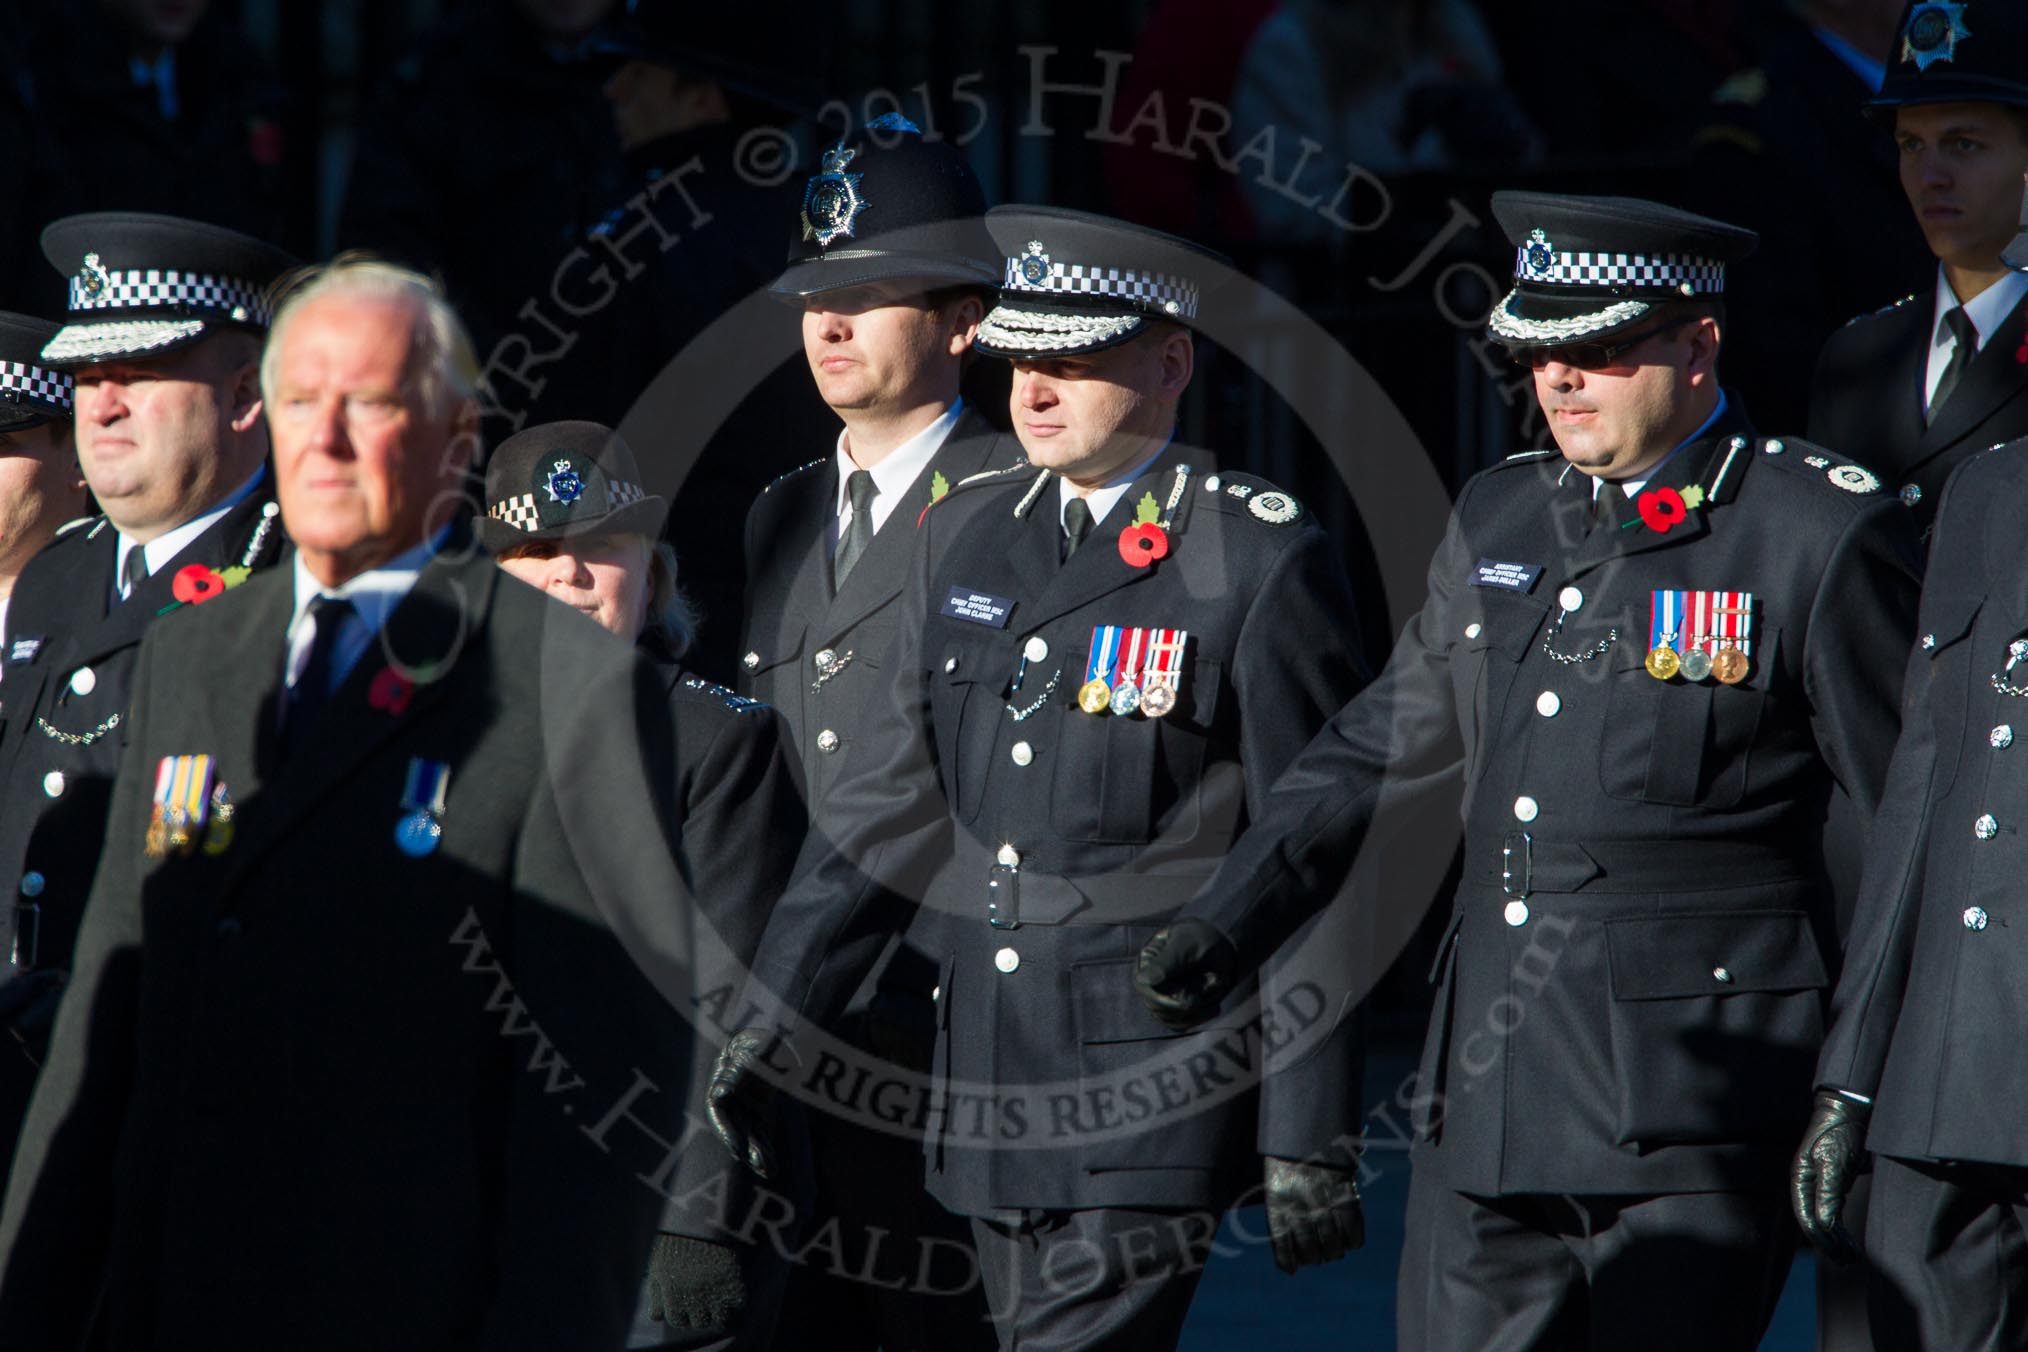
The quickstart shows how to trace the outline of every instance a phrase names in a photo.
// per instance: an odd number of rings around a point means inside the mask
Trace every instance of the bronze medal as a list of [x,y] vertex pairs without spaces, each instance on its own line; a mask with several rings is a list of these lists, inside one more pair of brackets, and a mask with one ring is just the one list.
[[1673,649],[1666,646],[1657,646],[1650,651],[1645,661],[1645,666],[1650,675],[1659,680],[1669,680],[1677,674],[1680,666],[1679,658]]
[[1141,704],[1141,711],[1149,717],[1162,717],[1171,712],[1176,704],[1176,693],[1172,685],[1161,683],[1150,686],[1142,693]]
[[1750,667],[1749,659],[1737,649],[1727,648],[1720,650],[1712,659],[1712,673],[1720,683],[1735,685],[1743,681],[1748,674]]

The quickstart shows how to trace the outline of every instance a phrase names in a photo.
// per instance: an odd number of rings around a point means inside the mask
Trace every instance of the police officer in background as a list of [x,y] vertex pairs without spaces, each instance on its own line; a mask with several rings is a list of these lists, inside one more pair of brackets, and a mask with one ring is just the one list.
[[259,384],[260,345],[270,313],[268,291],[294,260],[262,241],[216,226],[164,216],[104,212],[56,221],[42,235],[46,258],[69,280],[69,322],[42,348],[42,364],[70,372],[76,384],[75,452],[103,515],[63,535],[23,570],[9,607],[6,665],[10,729],[0,754],[0,872],[14,904],[0,909],[14,979],[34,982],[36,997],[19,987],[8,1000],[25,1039],[0,1051],[0,1141],[11,1141],[24,1111],[41,1040],[20,1024],[40,1025],[63,976],[86,894],[101,853],[108,797],[122,747],[135,661],[142,638],[159,615],[206,603],[276,559],[283,543],[267,462],[269,444]]
[[[1867,859],[1857,920],[1834,1002],[1835,1019],[1818,1063],[1816,1108],[1792,1167],[1796,1216],[1814,1243],[1836,1261],[1866,1260],[1870,1316],[1879,1347],[1922,1351],[2019,1345],[2028,1322],[2019,1300],[2028,1280],[2028,1139],[2018,1107],[2028,1080],[2017,1014],[2023,962],[2005,942],[2019,894],[2018,818],[2028,800],[2014,751],[2028,672],[2028,602],[2016,581],[2017,514],[2028,479],[2028,439],[1973,455],[1951,474],[1938,506],[1915,648],[1908,657],[1903,728]],[[1862,1221],[1849,1200],[1872,1151],[1870,1206]],[[2016,249],[2014,266],[2028,270],[2028,249]]]
[[[646,490],[634,455],[623,439],[600,423],[573,421],[530,427],[502,442],[487,460],[485,513],[476,530],[503,570],[627,640],[653,663],[674,715],[674,832],[681,844],[690,892],[699,902],[700,989],[736,982],[751,961],[772,905],[784,889],[806,823],[778,717],[765,706],[688,673],[681,664],[688,631],[673,549],[658,540],[668,502]],[[787,1272],[786,1259],[767,1243],[752,1241],[753,1181],[704,1133],[684,1143],[679,1171],[661,1190],[675,1198],[662,1219],[629,1347],[768,1348]],[[714,1052],[724,1036],[719,1029],[700,1030]],[[702,1118],[701,1092],[693,1111]]]
[[1867,106],[1891,128],[1898,147],[1902,188],[1938,263],[1934,287],[1853,321],[1830,338],[1820,356],[1812,396],[1808,434],[1878,472],[1915,509],[1919,528],[1928,529],[1939,490],[1956,465],[1981,450],[2028,433],[2028,278],[2004,266],[2000,256],[2016,233],[2028,170],[2028,8],[2000,0],[1923,0],[1908,7],[1880,95]]
[[[960,398],[960,376],[1004,265],[984,222],[984,193],[964,157],[947,142],[929,142],[911,125],[894,118],[824,152],[824,169],[808,183],[777,297],[801,309],[804,354],[817,391],[843,424],[831,453],[777,480],[755,500],[746,520],[747,601],[740,688],[780,709],[790,724],[812,810],[820,815],[848,752],[866,734],[866,705],[896,678],[888,652],[899,622],[917,524],[930,505],[973,474],[1022,462],[1020,445]],[[822,1225],[837,1216],[847,1251],[841,1271],[863,1271],[858,1255],[874,1234],[934,1235],[958,1252],[970,1248],[969,1227],[923,1191],[921,1150],[913,1140],[859,1124],[818,1104],[809,1115]],[[992,1340],[976,1285],[951,1294],[849,1281],[819,1265],[802,1265],[794,1276],[781,1337],[785,1346],[954,1350]],[[866,940],[880,945],[865,978],[832,1025],[860,1051],[922,1073],[928,1070],[937,969],[918,941],[890,933]]]
[[[1132,954],[1214,868],[1281,768],[1362,679],[1353,609],[1334,544],[1294,499],[1252,476],[1225,474],[1174,439],[1178,403],[1193,376],[1201,294],[1223,274],[1222,261],[1184,240],[1082,212],[1005,206],[987,214],[1006,269],[1001,301],[980,326],[979,347],[1014,364],[1012,415],[1030,463],[956,485],[921,518],[888,667],[844,769],[821,805],[799,883],[776,910],[755,966],[756,988],[778,1004],[792,1040],[838,1017],[878,948],[920,902],[918,933],[940,959],[931,1104],[925,1140],[931,1192],[970,1222],[1001,1348],[1162,1348],[1177,1341],[1219,1211],[1264,1182],[1277,1257],[1287,1268],[1338,1256],[1364,1238],[1353,1174],[1359,1086],[1358,1024],[1344,1002],[1293,994],[1306,1040],[1285,1019],[1273,1047],[1226,1029],[1244,1064],[1192,1081],[1185,1068],[1214,1061],[1212,1034],[1176,1038],[1135,1004],[1128,980]],[[735,1156],[768,1164],[775,1034],[757,1026],[736,1035],[721,1058],[712,1093],[714,1120]]]
[[[43,364],[41,351],[60,326],[31,316],[0,312],[0,680],[4,680],[7,622],[13,588],[29,560],[54,537],[61,525],[79,519],[88,500],[73,443],[73,383],[69,373]],[[4,686],[0,688],[0,746],[4,746],[7,726]]]
[[1465,858],[1416,1094],[1422,1104],[1397,1310],[1403,1352],[1506,1348],[1754,1349],[1771,1314],[1794,1248],[1781,1183],[1792,1132],[1804,1122],[1834,951],[1818,835],[1834,788],[1869,815],[1880,802],[1916,591],[1916,549],[1908,516],[1872,474],[1811,443],[1758,436],[1718,381],[1725,268],[1753,245],[1751,233],[1650,202],[1500,192],[1493,209],[1518,250],[1515,289],[1494,309],[1488,328],[1528,368],[1559,451],[1525,452],[1467,482],[1429,574],[1429,596],[1378,679],[1298,758],[1205,893],[1143,953],[1136,984],[1161,1015],[1188,1025],[1301,916],[1329,899],[1372,822],[1375,799],[1390,777],[1450,772],[1465,779]]

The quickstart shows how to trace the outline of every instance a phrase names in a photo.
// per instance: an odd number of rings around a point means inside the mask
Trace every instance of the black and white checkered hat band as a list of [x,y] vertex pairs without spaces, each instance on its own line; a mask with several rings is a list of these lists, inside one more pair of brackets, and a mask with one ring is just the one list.
[[213,311],[237,321],[266,326],[272,315],[261,288],[250,282],[233,277],[168,270],[148,269],[144,270],[108,270],[97,274],[81,273],[69,279],[69,307],[73,312],[121,309],[190,308]]
[[1122,268],[1051,262],[1041,282],[1030,281],[1022,272],[1026,255],[1007,258],[1004,290],[1014,292],[1109,298],[1131,301],[1183,319],[1195,318],[1198,309],[1199,287],[1187,279],[1173,275]]
[[73,410],[73,382],[70,375],[28,364],[0,360],[0,392],[13,392],[43,404],[59,408],[67,414]]
[[43,360],[55,362],[86,362],[107,357],[135,356],[169,346],[204,332],[207,321],[199,319],[153,320],[107,321],[69,325],[62,329],[42,350]]
[[1514,314],[1512,304],[1518,293],[1510,292],[1488,317],[1488,329],[1494,337],[1509,343],[1544,344],[1568,342],[1625,324],[1646,314],[1652,307],[1648,302],[1636,300],[1618,301],[1587,314],[1545,319],[1536,319]]
[[[1539,253],[1542,246],[1525,244],[1518,249],[1514,275],[1518,281],[1548,286],[1629,287],[1672,290],[1684,294],[1721,294],[1724,290],[1725,264],[1686,255],[1649,256],[1637,254],[1554,251],[1548,265],[1539,267],[1530,252]],[[1688,283],[1690,292],[1681,290]]]
[[1077,315],[1027,311],[1005,305],[996,306],[980,323],[976,341],[988,350],[1035,353],[1077,350],[1115,341],[1146,323],[1140,315]]
[[[496,502],[488,510],[488,516],[524,532],[533,532],[543,528],[535,492],[531,492]],[[601,516],[610,514],[645,499],[648,495],[643,487],[627,481],[607,479],[607,505]]]

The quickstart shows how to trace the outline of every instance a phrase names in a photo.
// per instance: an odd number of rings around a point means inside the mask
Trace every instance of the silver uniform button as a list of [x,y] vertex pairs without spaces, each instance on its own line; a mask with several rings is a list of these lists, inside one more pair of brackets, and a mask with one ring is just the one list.
[[1736,452],[1745,448],[1747,444],[1746,437],[1736,435],[1729,439],[1727,446],[1728,450]]
[[1217,475],[1213,474],[1206,477],[1203,486],[1204,491],[1209,492],[1216,492],[1221,485],[1221,478]]
[[1517,798],[1514,805],[1514,814],[1517,819],[1525,823],[1534,821],[1539,814],[1539,805],[1535,799],[1530,796],[1523,795]]
[[1027,661],[1039,663],[1047,659],[1050,650],[1046,641],[1040,635],[1028,637],[1024,646],[1024,655]]
[[43,791],[48,797],[53,799],[61,797],[67,786],[66,776],[60,771],[50,771],[43,777],[42,784]]
[[1477,622],[1473,622],[1466,627],[1464,634],[1468,640],[1477,638],[1482,631],[1482,625]]
[[1580,589],[1573,585],[1564,587],[1558,595],[1558,604],[1565,611],[1574,612],[1580,609],[1584,603],[1584,595]]
[[38,871],[30,870],[23,875],[19,885],[20,894],[31,899],[37,898],[43,893],[46,883],[45,876]]
[[1556,716],[1560,711],[1561,705],[1560,698],[1554,691],[1544,691],[1538,696],[1536,707],[1539,715],[1547,718]]
[[999,865],[1009,868],[1018,868],[1021,862],[1021,854],[1010,844],[1003,844],[997,852],[996,861]]
[[834,753],[840,745],[840,739],[834,730],[824,729],[819,734],[816,740],[816,744],[821,753]]
[[1976,820],[1974,828],[1976,837],[1982,841],[1989,841],[1997,835],[1999,828],[1996,818],[1990,814],[1983,814]]
[[1989,745],[1996,750],[2005,749],[2011,745],[2014,735],[2010,724],[2002,724],[1994,727],[1989,734]]
[[1899,492],[1899,498],[1906,505],[1912,507],[1916,505],[1921,501],[1923,494],[1921,486],[1911,483],[1903,485]]
[[1503,913],[1505,921],[1508,925],[1515,927],[1523,926],[1529,918],[1529,909],[1525,902],[1515,900],[1507,903]]
[[944,665],[944,671],[948,674],[954,673],[958,669],[959,659],[954,656],[947,659]]
[[1982,907],[1974,905],[1965,909],[1962,915],[1964,927],[1975,932],[1984,930],[1989,922],[1988,914]]
[[1025,767],[1031,764],[1034,758],[1034,754],[1031,744],[1025,741],[1018,741],[1010,748],[1010,756],[1015,765]]
[[995,966],[1000,972],[1010,974],[1017,970],[1020,964],[1019,954],[1012,947],[1003,947],[996,952],[994,959]]
[[756,671],[761,663],[761,655],[756,651],[750,651],[742,658],[742,664],[747,671]]
[[1926,651],[1933,650],[1936,645],[1936,640],[1933,632],[1922,636],[1920,640],[1920,645],[1922,649]]
[[74,672],[69,682],[72,692],[80,697],[90,695],[96,686],[96,675],[90,667],[81,667]]
[[1777,438],[1767,440],[1764,449],[1765,453],[1773,455],[1782,454],[1786,449],[1784,443]]
[[1717,982],[1728,984],[1733,981],[1733,975],[1727,967],[1720,966],[1713,969],[1712,976]]
[[815,665],[820,671],[828,670],[836,664],[836,655],[833,649],[826,648],[818,651],[814,656]]

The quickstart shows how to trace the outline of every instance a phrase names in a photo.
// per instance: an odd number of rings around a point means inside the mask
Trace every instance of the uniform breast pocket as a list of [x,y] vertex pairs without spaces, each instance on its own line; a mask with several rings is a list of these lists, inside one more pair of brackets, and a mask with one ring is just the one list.
[[[1969,718],[1995,700],[2003,706],[2017,702],[1993,691],[1988,677],[2004,671],[2009,644],[2018,636],[1992,626],[1976,627],[1985,596],[1938,594],[1926,600],[1923,616],[1923,650],[1928,656],[1928,694],[1936,752],[1932,793],[1939,798],[1954,785]],[[2002,679],[2017,688],[2028,688],[2028,662],[2022,662]],[[2012,722],[2004,710],[1993,719],[1995,724]],[[2028,717],[2028,701],[2022,701],[2021,713]]]
[[1008,718],[1006,702],[1008,684],[1018,661],[1013,639],[950,635],[940,638],[932,635],[926,647],[932,663],[929,675],[933,721],[942,782],[960,821],[973,821],[982,801],[1001,721]]
[[1450,662],[1456,705],[1469,756],[1466,772],[1469,779],[1477,780],[1487,762],[1487,747],[1497,729],[1519,670],[1547,615],[1547,604],[1524,594],[1501,590],[1473,589],[1459,609],[1459,629]]
[[1197,794],[1205,752],[1222,688],[1222,664],[1193,658],[1188,664],[1175,709],[1163,716],[1087,714],[1073,704],[1064,709],[1059,726],[1050,807],[1052,825],[1066,839],[1089,843],[1146,844],[1160,828],[1166,838],[1189,839],[1196,835],[1200,805]]
[[1659,681],[1645,669],[1646,647],[1638,641],[1617,643],[1613,650],[1605,724],[1600,742],[1600,781],[1603,791],[1615,798],[1669,805],[1726,808],[1740,803],[1746,789],[1750,756],[1780,653],[1780,630],[1756,625],[1748,674],[1741,682],[1727,685],[1711,677],[1693,682],[1679,676]]

